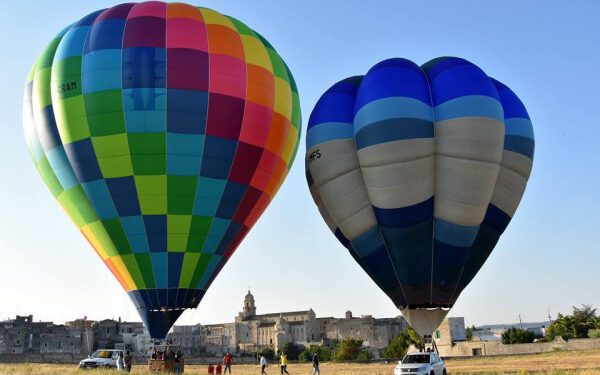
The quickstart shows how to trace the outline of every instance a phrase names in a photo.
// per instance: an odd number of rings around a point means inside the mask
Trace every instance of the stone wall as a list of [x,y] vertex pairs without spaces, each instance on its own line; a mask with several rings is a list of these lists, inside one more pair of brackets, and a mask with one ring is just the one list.
[[438,345],[439,354],[443,357],[464,357],[478,355],[503,355],[532,354],[550,352],[557,350],[571,350],[600,349],[600,339],[574,339],[567,341],[560,339],[555,339],[554,341],[545,343],[518,344],[506,345],[498,341],[474,341],[456,342],[451,345]]

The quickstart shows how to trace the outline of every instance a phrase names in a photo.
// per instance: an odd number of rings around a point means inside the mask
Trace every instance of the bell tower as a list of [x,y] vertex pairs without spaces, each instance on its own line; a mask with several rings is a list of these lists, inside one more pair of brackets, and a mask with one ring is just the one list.
[[244,317],[251,317],[256,315],[256,309],[254,296],[252,295],[250,291],[249,290],[246,296],[245,295],[244,302],[243,313]]

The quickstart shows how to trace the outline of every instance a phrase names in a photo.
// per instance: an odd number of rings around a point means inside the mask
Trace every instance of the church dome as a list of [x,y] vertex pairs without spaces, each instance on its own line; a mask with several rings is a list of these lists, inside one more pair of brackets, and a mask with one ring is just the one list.
[[286,330],[289,326],[289,325],[288,321],[284,318],[282,313],[280,313],[280,317],[278,319],[275,324],[276,329],[279,330]]

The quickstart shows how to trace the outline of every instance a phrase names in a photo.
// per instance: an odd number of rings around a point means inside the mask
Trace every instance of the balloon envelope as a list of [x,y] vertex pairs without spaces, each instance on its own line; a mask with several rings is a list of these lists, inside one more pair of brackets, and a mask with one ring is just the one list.
[[299,98],[292,75],[279,55],[264,38],[239,21],[212,10],[179,3],[146,2],[119,5],[92,13],[68,27],[52,40],[37,60],[27,80],[24,102],[24,130],[32,158],[40,174],[56,199],[131,297],[153,338],[163,338],[184,309],[197,307],[206,290],[271,200],[288,173],[298,146],[300,122]]
[[406,59],[390,59],[378,63],[364,76],[350,77],[335,84],[319,99],[311,115],[307,130],[306,174],[311,193],[326,223],[365,271],[392,300],[419,334],[430,335],[441,322],[460,294],[484,263],[514,214],[522,196],[531,171],[534,149],[533,129],[525,107],[509,88],[488,76],[474,64],[460,58],[442,57],[420,66]]

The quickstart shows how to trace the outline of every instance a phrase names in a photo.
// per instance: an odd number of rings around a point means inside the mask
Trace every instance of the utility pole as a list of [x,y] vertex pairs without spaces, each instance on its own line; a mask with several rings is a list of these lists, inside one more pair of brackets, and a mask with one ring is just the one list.
[[520,327],[521,331],[523,328],[522,321],[520,313],[518,316],[519,320]]

